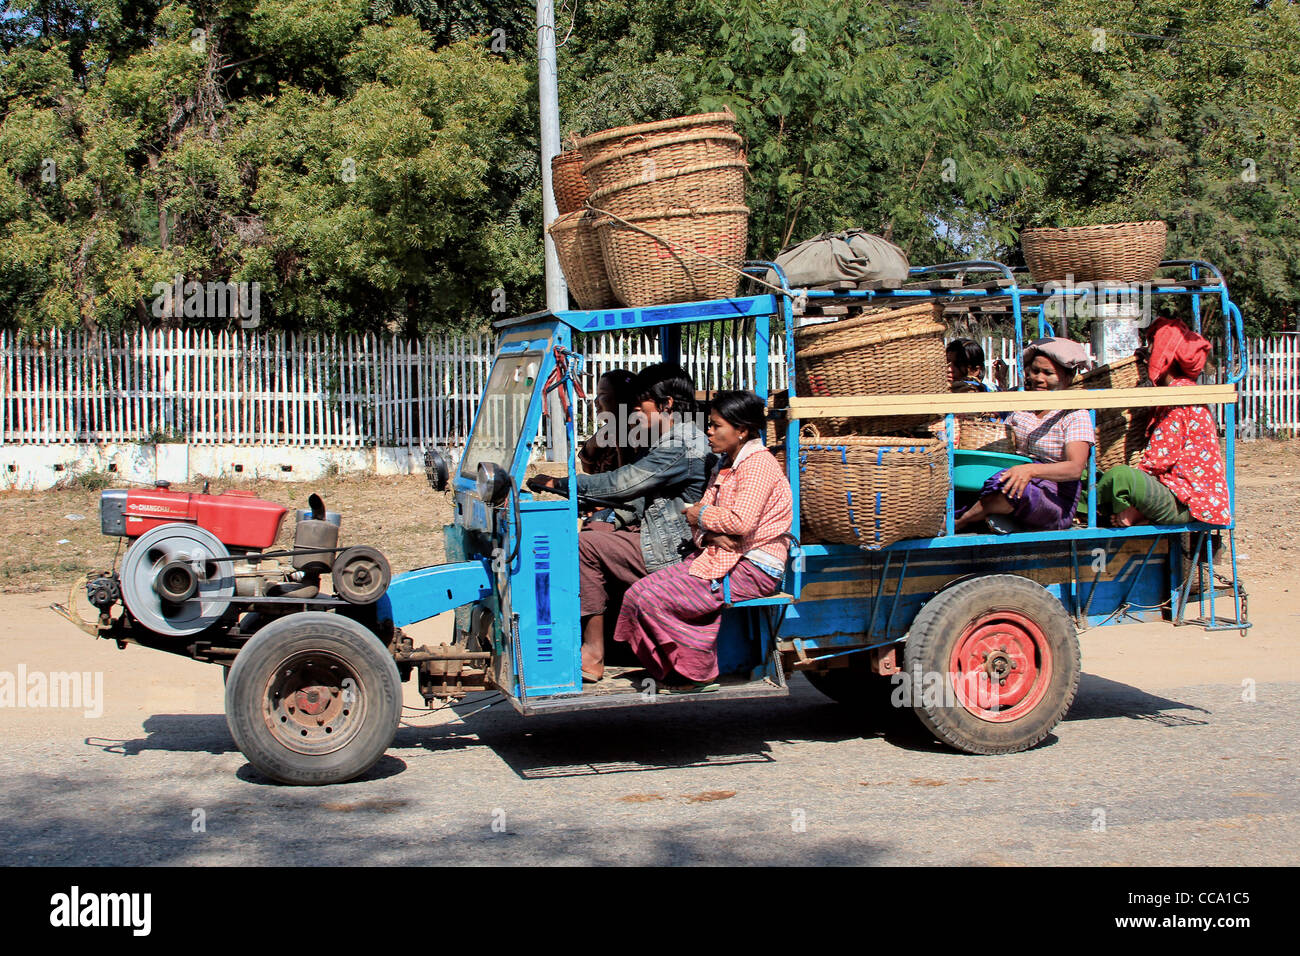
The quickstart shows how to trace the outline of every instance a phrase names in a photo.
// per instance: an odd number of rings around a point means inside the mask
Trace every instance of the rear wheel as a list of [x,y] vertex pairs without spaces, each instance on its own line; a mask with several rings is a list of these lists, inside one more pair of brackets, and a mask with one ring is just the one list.
[[904,657],[912,707],[923,723],[941,740],[962,751],[981,755],[1023,751],[1042,741],[1063,718],[1076,694],[1080,673],[1080,656],[1076,631],[1060,602],[1034,581],[1014,575],[990,575],[961,582],[931,599],[918,613],[905,644]]
[[258,771],[282,783],[320,785],[347,781],[371,768],[391,744],[400,718],[401,682],[391,654],[369,630],[348,618],[325,612],[298,612],[267,624],[241,649],[229,671],[226,687],[226,712],[229,728],[241,752]]

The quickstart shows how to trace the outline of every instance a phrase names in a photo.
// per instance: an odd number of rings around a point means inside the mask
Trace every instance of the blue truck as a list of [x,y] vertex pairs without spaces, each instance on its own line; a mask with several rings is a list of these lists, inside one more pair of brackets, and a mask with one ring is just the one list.
[[[206,633],[158,636],[123,616],[104,614],[90,632],[219,663],[227,668],[226,709],[232,735],[252,765],[267,776],[291,784],[328,784],[361,775],[378,761],[393,740],[401,712],[401,682],[415,676],[425,701],[457,700],[474,691],[497,690],[522,716],[615,707],[718,707],[735,700],[785,696],[796,672],[847,709],[910,708],[939,741],[968,754],[1003,754],[1026,750],[1046,738],[1069,710],[1080,680],[1080,630],[1151,618],[1215,629],[1247,629],[1246,596],[1237,576],[1234,528],[1198,524],[1112,528],[1098,525],[1096,452],[1088,464],[1087,520],[1065,531],[1002,534],[954,534],[955,495],[947,494],[944,533],[878,547],[805,543],[792,547],[781,590],[768,598],[727,602],[718,644],[721,689],[711,694],[663,696],[647,681],[607,680],[585,686],[580,673],[578,535],[581,512],[596,502],[530,494],[523,485],[550,396],[559,388],[572,404],[583,333],[636,330],[657,334],[665,361],[678,360],[684,328],[727,321],[753,335],[754,391],[769,402],[793,491],[795,532],[800,528],[801,427],[822,417],[887,415],[924,410],[944,420],[951,474],[954,416],[1042,405],[1024,393],[814,397],[796,394],[796,315],[823,300],[859,306],[931,301],[1005,304],[1014,321],[1018,355],[1027,323],[1050,335],[1049,297],[1079,302],[1099,293],[1094,287],[1044,289],[999,262],[972,261],[913,268],[910,283],[895,289],[791,289],[773,263],[746,263],[756,294],[644,308],[543,312],[499,322],[497,352],[463,456],[428,449],[425,466],[434,489],[453,496],[453,522],[445,528],[445,563],[389,576],[372,553],[353,553],[335,575],[350,590],[345,599],[285,590],[276,598],[232,596]],[[1205,261],[1164,261],[1154,282],[1133,293],[1190,298],[1194,324],[1213,308],[1223,325],[1224,382],[1181,389],[1085,389],[1054,393],[1053,406],[1092,409],[1184,404],[1223,406],[1229,489],[1234,478],[1236,385],[1246,373],[1241,316],[1218,269]],[[452,643],[417,647],[401,629],[449,611],[456,616]],[[769,380],[770,343],[784,335],[789,388],[778,403]],[[565,417],[567,469],[576,474],[573,418]]]

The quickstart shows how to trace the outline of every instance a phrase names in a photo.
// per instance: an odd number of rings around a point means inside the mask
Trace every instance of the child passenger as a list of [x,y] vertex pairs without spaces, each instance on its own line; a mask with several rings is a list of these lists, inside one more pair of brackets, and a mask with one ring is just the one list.
[[[1009,533],[1016,530],[1063,530],[1071,525],[1082,485],[1081,479],[1096,435],[1088,411],[1016,411],[1007,419],[1016,437],[1016,452],[1034,460],[996,473],[984,483],[979,500],[957,517],[954,529],[960,531],[982,520],[996,533]],[[1088,365],[1088,353],[1082,345],[1066,338],[1042,338],[1031,343],[1022,353],[1026,391],[1049,392],[1067,387],[1078,370]],[[1050,404],[1050,398],[1044,395],[1044,404]]]
[[985,370],[985,354],[982,347],[977,341],[967,338],[959,338],[949,342],[946,347],[946,354],[948,369],[948,383],[951,391],[956,393],[971,392],[987,392],[991,390],[983,381]]
[[750,391],[719,392],[713,402],[708,427],[709,446],[720,458],[702,499],[684,510],[702,552],[680,564],[656,572],[632,585],[627,591],[614,637],[629,644],[655,681],[670,685],[660,692],[683,693],[717,690],[718,667],[716,644],[723,605],[722,579],[729,576],[732,601],[743,601],[775,593],[784,572],[792,519],[792,492],[782,468],[760,439],[765,423],[765,403]]

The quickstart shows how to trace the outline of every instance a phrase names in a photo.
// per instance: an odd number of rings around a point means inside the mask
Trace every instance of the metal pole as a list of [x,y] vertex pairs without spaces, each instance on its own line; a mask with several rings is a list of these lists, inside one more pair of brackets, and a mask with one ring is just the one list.
[[[560,130],[557,85],[557,59],[555,43],[554,12],[554,0],[537,0],[537,41],[540,109],[541,158],[544,219],[544,228],[548,229],[558,215],[552,188],[551,159],[560,152]],[[560,269],[554,245],[549,235],[544,233],[546,292],[546,308],[555,311],[568,309],[567,287]]]
[[[551,159],[560,152],[560,135],[553,0],[537,0],[537,35],[542,183],[543,193],[546,306],[550,312],[568,309],[567,287],[561,271],[553,242],[547,231],[558,215],[552,184]],[[570,455],[559,391],[555,390],[550,394],[547,407],[548,433],[547,461],[567,461]]]

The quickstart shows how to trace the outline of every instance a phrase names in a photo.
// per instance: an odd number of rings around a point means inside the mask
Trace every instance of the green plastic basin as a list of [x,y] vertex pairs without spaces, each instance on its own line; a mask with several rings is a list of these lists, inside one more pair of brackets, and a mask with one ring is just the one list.
[[952,477],[956,491],[978,492],[989,478],[999,471],[1016,465],[1032,462],[1030,458],[1014,454],[969,450],[955,450]]

